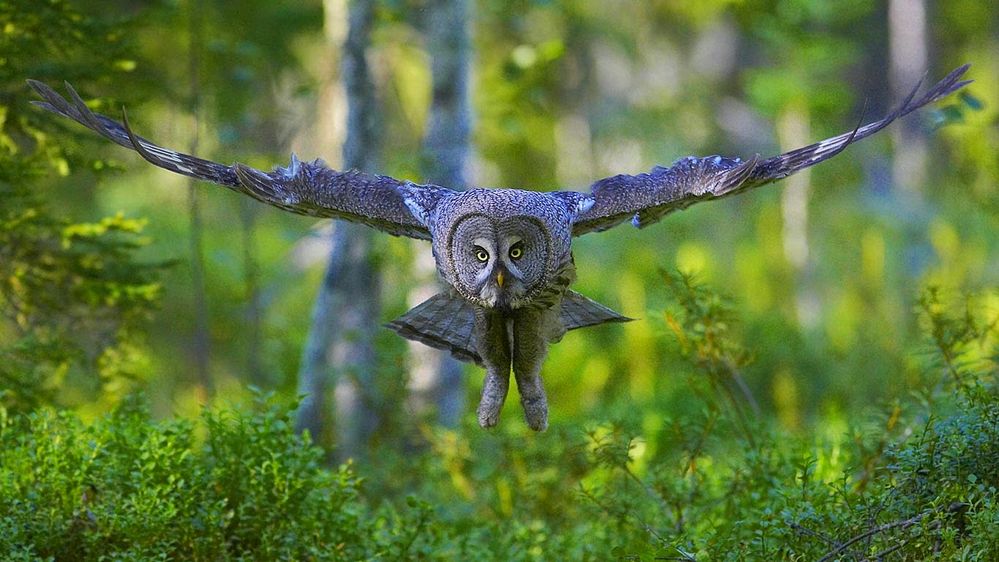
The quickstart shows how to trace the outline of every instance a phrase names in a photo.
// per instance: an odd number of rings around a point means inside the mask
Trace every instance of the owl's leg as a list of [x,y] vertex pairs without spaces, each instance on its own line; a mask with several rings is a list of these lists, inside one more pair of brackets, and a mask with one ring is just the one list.
[[477,411],[478,422],[481,427],[488,428],[495,426],[498,422],[500,414],[508,393],[511,360],[510,353],[510,340],[508,334],[507,319],[497,312],[477,308],[475,316],[475,337],[477,350],[483,361],[486,371],[480,402]]
[[540,374],[542,364],[547,353],[551,320],[548,315],[553,314],[550,309],[546,311],[535,311],[525,312],[515,318],[513,328],[513,351],[512,364],[526,421],[529,427],[536,431],[544,431],[548,424],[548,409],[547,400]]

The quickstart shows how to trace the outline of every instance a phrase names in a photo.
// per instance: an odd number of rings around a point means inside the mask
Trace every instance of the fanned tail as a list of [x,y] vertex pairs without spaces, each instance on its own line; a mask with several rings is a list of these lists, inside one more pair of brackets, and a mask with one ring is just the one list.
[[476,352],[473,335],[474,319],[474,309],[467,301],[460,297],[444,292],[434,296],[410,310],[400,317],[385,325],[405,338],[421,342],[431,347],[447,351],[458,360],[482,364],[481,356]]
[[[442,292],[421,303],[398,318],[385,325],[405,338],[423,343],[428,346],[448,352],[458,360],[482,365],[482,360],[476,349],[474,334],[474,307],[464,299],[448,292]],[[632,320],[580,294],[570,290],[563,297],[559,319],[567,331],[611,322],[626,322]]]
[[574,291],[569,290],[565,294],[562,301],[560,316],[563,325],[569,330],[597,325],[610,322],[627,322],[633,319],[621,315],[611,309],[592,300]]

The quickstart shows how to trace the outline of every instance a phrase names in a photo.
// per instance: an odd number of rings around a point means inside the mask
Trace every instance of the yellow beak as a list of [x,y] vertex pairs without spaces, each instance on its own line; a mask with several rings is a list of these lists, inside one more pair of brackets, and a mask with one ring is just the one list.
[[499,288],[502,288],[504,283],[504,275],[502,271],[497,272],[496,281]]

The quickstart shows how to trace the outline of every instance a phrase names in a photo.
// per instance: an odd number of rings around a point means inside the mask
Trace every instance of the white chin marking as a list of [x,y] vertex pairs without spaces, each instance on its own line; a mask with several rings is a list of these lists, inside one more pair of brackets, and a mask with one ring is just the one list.
[[495,306],[498,300],[499,296],[498,291],[496,291],[494,287],[490,286],[484,286],[480,292],[479,297],[482,301],[486,303],[490,306]]

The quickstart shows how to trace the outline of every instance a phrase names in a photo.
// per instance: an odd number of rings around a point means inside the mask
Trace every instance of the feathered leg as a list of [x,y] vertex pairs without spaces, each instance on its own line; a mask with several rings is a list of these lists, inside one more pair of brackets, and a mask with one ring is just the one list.
[[481,357],[486,370],[486,375],[477,414],[479,425],[484,428],[496,426],[509,389],[509,378],[511,361],[510,344],[506,318],[498,312],[477,307],[475,314],[476,349]]
[[544,431],[548,424],[548,408],[546,395],[540,375],[541,366],[547,353],[548,343],[553,337],[553,328],[559,327],[557,312],[558,306],[542,311],[525,311],[515,317],[513,325],[513,351],[512,364],[526,421],[529,427],[536,431]]

